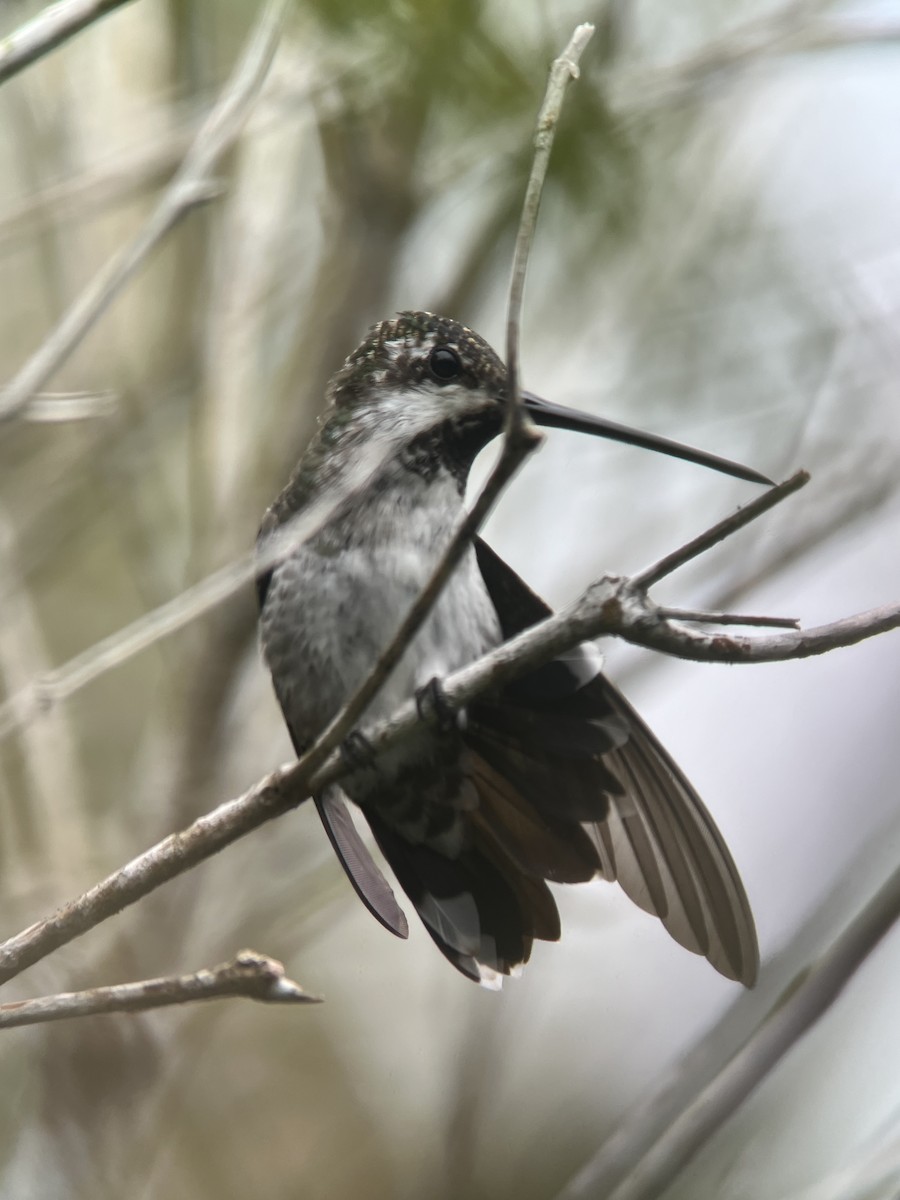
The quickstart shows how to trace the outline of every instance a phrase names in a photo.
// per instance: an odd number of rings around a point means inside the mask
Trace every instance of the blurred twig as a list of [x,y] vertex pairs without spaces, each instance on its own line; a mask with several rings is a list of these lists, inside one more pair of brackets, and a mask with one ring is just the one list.
[[761,1008],[770,1013],[796,977],[798,962],[820,959],[847,925],[847,914],[861,912],[871,898],[871,880],[884,880],[894,871],[900,842],[900,823],[895,819],[884,823],[855,853],[837,880],[832,881],[822,900],[786,943],[768,960],[757,990],[742,992],[717,1022],[704,1030],[692,1047],[653,1083],[654,1090],[625,1117],[586,1165],[575,1174],[556,1200],[574,1200],[583,1193],[582,1180],[589,1196],[609,1196],[711,1082],[726,1069],[736,1050],[750,1040],[766,1018],[759,1016]]
[[785,1196],[783,1200],[895,1200],[900,1192],[900,1107],[895,1106],[876,1131],[865,1139],[839,1168],[829,1171],[814,1183]]
[[[896,870],[820,959],[800,973],[777,1000],[766,1019],[715,1078],[694,1097],[692,1102],[656,1141],[626,1179],[609,1195],[609,1200],[652,1200],[662,1194],[682,1169],[790,1049],[832,1005],[856,970],[900,917],[900,869]],[[591,1163],[559,1195],[559,1200],[598,1195],[599,1177]]]
[[67,393],[50,393],[34,396],[22,415],[31,422],[49,424],[110,417],[115,414],[118,404],[118,396],[112,391],[101,392],[80,391]]
[[155,1008],[204,1000],[232,997],[245,997],[264,1002],[285,1003],[318,1003],[319,998],[304,991],[301,986],[286,977],[283,964],[253,950],[243,950],[231,961],[185,975],[147,980],[43,997],[0,1005],[0,1029],[35,1024],[81,1016],[142,1011]]
[[660,606],[658,614],[668,620],[717,625],[732,625],[797,629],[801,626],[798,618],[775,617],[771,616],[694,610],[684,609],[668,606]]
[[0,38],[0,84],[53,50],[99,19],[131,0],[60,0],[45,9],[14,31]]
[[790,0],[783,7],[742,24],[722,37],[706,44],[698,51],[666,67],[650,69],[627,69],[611,74],[610,85],[616,108],[634,116],[698,92],[727,73],[757,63],[766,57],[864,44],[896,41],[900,36],[900,22],[896,17],[855,15],[821,15],[814,10],[826,7],[828,0]]
[[[667,621],[632,580],[607,577],[592,585],[573,606],[537,625],[442,681],[445,700],[452,708],[461,708],[487,689],[495,689],[583,641],[607,634],[693,660],[735,663],[786,660],[822,653],[900,626],[900,603],[815,629],[755,637],[739,637],[699,633]],[[345,774],[349,766],[340,752],[333,752],[320,769],[311,769],[309,757],[272,772],[239,798],[223,804],[182,831],[168,837],[43,922],[38,922],[0,946],[0,984],[164,883],[200,863],[259,826],[293,808]],[[410,699],[388,720],[363,731],[367,741],[378,754],[411,734],[421,719],[414,701]]]
[[218,195],[221,187],[211,174],[216,162],[239,134],[275,53],[287,0],[269,0],[256,30],[223,93],[200,130],[183,163],[150,218],[130,244],[118,252],[92,280],[57,325],[0,396],[0,421],[15,417],[62,364],[157,245],[187,213],[199,204],[207,203]]

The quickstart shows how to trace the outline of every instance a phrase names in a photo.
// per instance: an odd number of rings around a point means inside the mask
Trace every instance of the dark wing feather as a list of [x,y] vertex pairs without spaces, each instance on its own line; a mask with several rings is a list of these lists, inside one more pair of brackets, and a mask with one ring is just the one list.
[[396,900],[393,891],[363,842],[353,822],[342,793],[337,786],[328,786],[314,801],[325,829],[337,856],[358,896],[376,919],[398,937],[408,938],[408,925],[406,917]]
[[478,755],[472,754],[469,768],[479,799],[477,819],[482,829],[523,874],[535,879],[570,883],[587,882],[597,871],[596,851],[580,823],[546,815],[532,804],[518,789],[507,773],[502,774]]
[[[606,878],[617,879],[634,902],[659,917],[674,938],[689,949],[702,954],[723,974],[751,986],[758,972],[758,950],[752,912],[734,863],[708,811],[678,767],[625,699],[597,670],[587,649],[560,657],[506,688],[498,701],[472,704],[465,740],[501,774],[506,774],[543,815],[549,810],[564,820],[580,815],[597,851],[598,869]],[[484,542],[475,540],[479,565],[507,639],[547,616],[551,610]],[[602,796],[602,814],[590,815],[585,807],[593,785],[595,799]],[[544,745],[541,739],[545,716],[551,718]]]
[[532,941],[516,892],[506,875],[475,847],[469,848],[458,857],[450,859],[423,843],[411,843],[384,823],[375,812],[367,811],[367,816],[377,842],[438,948],[459,971],[476,981],[490,982],[495,974],[506,974],[529,959]]

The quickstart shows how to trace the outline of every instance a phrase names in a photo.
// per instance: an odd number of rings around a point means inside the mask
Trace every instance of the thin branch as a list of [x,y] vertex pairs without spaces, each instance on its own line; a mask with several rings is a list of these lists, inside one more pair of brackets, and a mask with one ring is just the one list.
[[211,173],[216,162],[237,137],[267,73],[278,43],[287,0],[270,0],[240,61],[220,98],[200,130],[180,168],[151,216],[130,244],[118,251],[79,295],[57,325],[0,396],[0,423],[19,414],[73,351],[150,254],[179,221],[195,207],[218,197],[222,189]]
[[809,473],[801,469],[784,482],[775,486],[754,500],[680,548],[639,573],[633,580],[636,586],[646,589],[651,587],[663,578],[753,521],[786,498],[806,485],[810,479]]
[[733,625],[793,629],[800,629],[800,622],[798,618],[791,618],[721,612],[707,612],[661,605],[657,610],[659,616],[666,620],[670,620],[717,625]]
[[300,760],[301,767],[310,773],[318,769],[356,726],[423,624],[469,545],[505,488],[529,454],[541,444],[543,437],[531,423],[525,420],[518,391],[518,328],[526,267],[548,163],[567,81],[577,74],[577,60],[593,31],[592,25],[579,25],[563,54],[553,63],[537,125],[534,158],[519,228],[509,304],[507,413],[500,455],[474,504],[457,526],[441,558],[421,593],[408,611],[394,637],[380,655],[371,672]]
[[[678,624],[660,619],[656,607],[649,601],[635,603],[631,581],[608,580],[615,590],[621,587],[620,597],[625,604],[634,606],[630,614],[623,611],[619,620],[608,619],[607,629],[585,637],[603,636],[613,633],[632,643],[690,661],[734,665],[745,663],[768,663],[803,659],[846,647],[900,627],[900,604],[886,605],[808,630],[798,630],[764,636],[744,636],[699,632]],[[590,629],[598,623],[590,617],[593,606],[604,601],[602,587],[594,598],[588,594],[584,627]]]
[[89,25],[131,1],[127,0],[60,0],[46,8],[11,33],[0,38],[0,84],[63,44]]
[[677,102],[681,97],[699,91],[710,82],[719,80],[727,73],[756,64],[769,55],[793,53],[804,48],[804,36],[819,24],[819,18],[811,19],[811,9],[827,7],[827,0],[789,0],[782,7],[739,25],[722,38],[709,42],[700,49],[669,66],[647,69],[627,69],[616,72],[612,82],[617,107],[634,115]]
[[283,965],[274,959],[251,950],[244,950],[228,962],[186,975],[166,977],[0,1004],[0,1029],[42,1023],[75,1017],[114,1013],[129,1013],[196,1001],[234,997],[243,997],[270,1003],[319,1003],[320,998],[304,991],[302,987],[287,977]]
[[[827,1012],[861,964],[900,918],[900,869],[896,870],[833,944],[814,964],[803,970],[779,997],[766,1019],[717,1076],[698,1094],[688,1108],[671,1124],[623,1183],[610,1195],[609,1200],[652,1200],[662,1194],[686,1165],[793,1046]],[[561,1193],[559,1200],[598,1194],[589,1167]]]
[[519,382],[519,339],[526,274],[550,157],[566,91],[570,81],[579,77],[579,60],[595,29],[590,23],[577,26],[566,48],[552,64],[544,99],[538,116],[534,140],[534,153],[514,250],[508,304],[506,357],[508,389],[505,429],[507,441],[522,437],[526,427],[526,416],[521,401]]

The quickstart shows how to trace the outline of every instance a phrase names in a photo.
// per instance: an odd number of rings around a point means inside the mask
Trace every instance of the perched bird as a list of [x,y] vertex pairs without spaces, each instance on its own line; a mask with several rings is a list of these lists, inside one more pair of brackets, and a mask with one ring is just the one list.
[[[315,798],[324,827],[354,888],[372,913],[396,935],[407,936],[406,917],[352,822],[345,796],[360,806],[381,851],[439,949],[467,977],[494,986],[528,960],[534,939],[559,939],[559,914],[547,882],[578,883],[598,876],[618,882],[637,905],[658,917],[678,943],[706,957],[721,974],[751,987],[758,972],[758,950],[753,918],[737,869],[711,816],[681,771],[630,705],[600,672],[597,648],[587,643],[470,704],[454,721],[424,723],[399,747],[369,760],[356,748],[347,777]],[[373,328],[330,382],[319,428],[286,487],[264,516],[258,542],[262,549],[292,520],[296,539],[258,579],[262,647],[295,749],[302,754],[365,678],[430,575],[463,511],[466,480],[475,457],[502,430],[507,394],[506,368],[482,337],[455,321],[425,312],[406,312]],[[547,616],[551,610],[482,540],[477,538],[366,714],[367,722],[386,717],[411,696]],[[609,437],[665,451],[756,482],[769,482],[757,473],[713,456],[524,394],[524,404],[535,423]]]

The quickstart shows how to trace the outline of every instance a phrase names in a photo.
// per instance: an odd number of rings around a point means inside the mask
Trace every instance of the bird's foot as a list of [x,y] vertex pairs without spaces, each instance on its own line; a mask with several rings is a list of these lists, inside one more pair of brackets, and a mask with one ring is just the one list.
[[435,677],[415,692],[416,709],[421,720],[435,727],[441,733],[449,733],[460,729],[465,721],[463,711],[453,707],[447,697],[440,680]]
[[371,769],[374,765],[376,756],[374,749],[368,739],[359,730],[352,730],[340,745],[340,755],[349,769],[354,770]]

